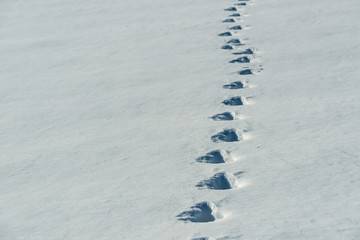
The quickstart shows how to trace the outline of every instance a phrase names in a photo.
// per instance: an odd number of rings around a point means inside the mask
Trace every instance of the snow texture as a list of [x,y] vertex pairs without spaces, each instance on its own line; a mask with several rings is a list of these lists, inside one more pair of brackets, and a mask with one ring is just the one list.
[[[360,83],[360,1],[356,0],[252,0],[246,1],[224,0],[147,0],[139,2],[131,0],[35,0],[2,0],[0,6],[0,107],[0,142],[1,150],[0,173],[0,240],[50,240],[54,239],[81,240],[143,239],[280,240],[316,240],[321,239],[360,240],[360,103],[359,99]],[[235,179],[245,187],[227,187]],[[231,179],[221,177],[218,173],[230,173]],[[241,180],[234,172],[241,172]],[[219,186],[227,190],[212,189]]]

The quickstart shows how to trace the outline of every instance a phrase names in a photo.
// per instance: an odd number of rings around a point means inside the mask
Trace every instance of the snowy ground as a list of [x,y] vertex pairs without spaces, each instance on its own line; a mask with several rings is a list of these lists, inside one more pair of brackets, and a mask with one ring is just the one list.
[[[23,1],[4,0],[0,5],[0,104],[2,112],[0,116],[0,238],[6,240],[81,239],[197,239],[290,240],[317,239],[360,240],[360,110],[359,92],[360,62],[360,2],[356,0],[291,1],[287,0],[252,0],[234,12],[224,10],[244,1],[219,0],[177,1],[155,0],[139,2],[128,0],[87,1],[83,0]],[[218,210],[209,223],[183,221],[178,216],[204,200]],[[195,161],[201,156],[216,149],[231,152],[231,162],[214,164]],[[234,128],[245,138],[232,142],[214,142],[211,137],[224,130]],[[228,63],[241,56],[230,54],[248,48],[256,49],[251,63]],[[213,176],[224,171],[233,180],[226,190],[213,189],[227,184],[212,185]],[[240,119],[229,121],[214,121],[209,117],[226,111],[238,113]],[[245,45],[234,51],[221,49],[229,39],[240,39]],[[241,95],[244,106],[227,106],[222,101]],[[226,89],[222,86],[235,81],[247,81],[248,85],[241,89]],[[246,28],[231,37],[217,36],[238,25]],[[260,71],[252,75],[238,75],[247,67]],[[224,19],[236,19],[236,23],[223,23]],[[241,17],[227,17],[239,12]]]

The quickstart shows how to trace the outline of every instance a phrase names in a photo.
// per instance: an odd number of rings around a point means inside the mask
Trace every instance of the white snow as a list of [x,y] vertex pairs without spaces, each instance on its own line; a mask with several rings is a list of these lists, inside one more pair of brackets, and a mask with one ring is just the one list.
[[[196,239],[290,240],[317,239],[356,240],[360,238],[360,103],[359,99],[360,81],[360,2],[356,0],[304,0],[300,1],[278,0],[252,0],[245,6],[237,6],[241,15],[234,24],[222,22],[235,12],[223,11],[241,2],[213,0],[183,1],[149,0],[139,2],[128,0],[57,0],[47,1],[3,0],[0,5],[0,150],[0,240],[102,239]],[[210,223],[179,221],[178,215],[201,202],[209,202],[219,217]],[[201,189],[195,185],[219,173],[240,174],[241,187],[225,190]],[[238,38],[246,46],[236,46],[237,50],[256,49],[252,63],[228,63],[240,57],[220,48],[233,38]],[[212,142],[211,137],[225,129],[241,129],[245,138],[235,142]],[[219,148],[226,158],[225,163],[215,164],[196,161],[200,157]],[[232,121],[214,121],[209,117],[229,111],[238,118]],[[241,106],[226,106],[220,102],[240,95],[247,103]],[[231,37],[217,36],[235,25],[246,26]],[[243,89],[226,89],[222,86],[235,81],[248,82]],[[238,75],[248,65],[254,70],[254,75]]]

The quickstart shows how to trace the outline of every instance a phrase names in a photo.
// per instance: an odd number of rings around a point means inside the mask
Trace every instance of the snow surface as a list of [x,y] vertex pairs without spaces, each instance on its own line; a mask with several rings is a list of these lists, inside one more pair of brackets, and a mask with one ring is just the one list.
[[[205,0],[148,0],[140,2],[129,0],[56,0],[48,1],[2,0],[0,6],[0,142],[1,150],[0,173],[0,240],[75,239],[197,239],[292,240],[315,239],[360,240],[360,103],[359,98],[360,80],[360,2],[356,0],[304,0],[300,1],[278,0],[252,0],[245,6],[237,6],[241,15],[234,23],[224,23],[232,11],[223,11],[241,1]],[[225,190],[197,188],[196,184],[210,178],[220,172],[239,175],[238,187]],[[208,202],[212,212],[216,208],[216,220],[207,223],[184,221],[176,217],[203,202]],[[238,38],[247,45],[236,47],[240,50],[255,48],[254,60],[250,63],[228,63],[239,56],[220,48],[233,38]],[[243,137],[240,141],[214,143],[210,138],[225,129],[242,129]],[[232,160],[217,164],[196,161],[200,157],[217,149],[231,152]],[[220,113],[234,111],[238,117],[232,121],[213,121],[210,117]],[[220,102],[238,95],[246,102],[244,106],[226,106]],[[245,27],[232,37],[217,36],[237,24]],[[226,89],[222,86],[235,81],[247,81],[249,85],[242,89]],[[247,65],[258,72],[253,75],[238,75]]]

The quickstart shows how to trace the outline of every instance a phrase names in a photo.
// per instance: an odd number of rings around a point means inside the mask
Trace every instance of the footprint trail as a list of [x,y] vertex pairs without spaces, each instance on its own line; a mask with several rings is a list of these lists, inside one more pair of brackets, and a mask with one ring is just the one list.
[[[241,91],[241,96],[234,96],[226,99],[221,102],[222,107],[227,108],[225,112],[215,113],[210,118],[215,124],[223,130],[211,136],[210,139],[215,145],[224,147],[225,149],[216,149],[206,153],[205,155],[196,158],[197,166],[209,167],[215,164],[220,167],[215,169],[212,176],[193,185],[200,190],[208,189],[209,190],[228,190],[226,191],[218,191],[218,194],[225,194],[235,188],[239,187],[238,180],[243,171],[238,172],[234,174],[221,170],[224,166],[232,164],[236,167],[236,161],[234,161],[233,155],[230,151],[226,150],[226,146],[230,147],[236,144],[241,144],[244,139],[244,134],[249,130],[242,130],[237,127],[219,126],[226,123],[233,124],[243,122],[243,118],[239,118],[239,113],[232,111],[232,108],[238,107],[238,111],[242,111],[248,107],[250,102],[245,101],[253,97],[249,97],[248,92],[251,88],[249,86],[249,82],[253,81],[256,74],[262,70],[262,66],[256,66],[258,61],[256,61],[257,55],[253,47],[248,45],[248,38],[242,36],[247,33],[247,25],[235,24],[242,21],[242,11],[250,5],[252,1],[246,0],[238,0],[233,5],[223,10],[228,13],[228,17],[221,21],[225,24],[225,31],[217,35],[225,39],[221,49],[225,50],[238,57],[227,62],[230,64],[235,64],[235,66],[245,66],[241,69],[235,69],[234,77],[240,78],[231,80],[228,84],[221,85],[224,91],[233,91],[231,92]],[[183,212],[177,216],[179,220],[187,222],[207,223],[216,221],[219,218],[223,217],[219,212],[216,204],[210,201],[205,201],[194,205],[188,210]],[[207,240],[216,238],[200,237],[191,240]],[[229,236],[220,239],[236,239]]]

